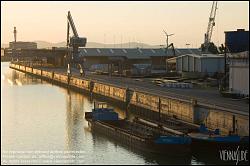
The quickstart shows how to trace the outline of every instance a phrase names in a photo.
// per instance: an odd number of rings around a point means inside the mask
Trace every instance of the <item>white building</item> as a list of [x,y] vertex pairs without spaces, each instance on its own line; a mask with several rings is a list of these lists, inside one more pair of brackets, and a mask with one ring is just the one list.
[[216,73],[224,73],[224,70],[225,60],[223,55],[211,54],[199,54],[201,55],[195,54],[186,54],[184,55],[183,55],[176,57],[176,70],[178,73],[182,73],[184,77],[184,75],[188,77],[197,77],[207,75],[211,76],[215,74]]
[[249,96],[249,51],[245,51],[247,52],[236,53],[231,55],[230,59],[229,70],[229,88],[232,93],[243,94],[241,95]]

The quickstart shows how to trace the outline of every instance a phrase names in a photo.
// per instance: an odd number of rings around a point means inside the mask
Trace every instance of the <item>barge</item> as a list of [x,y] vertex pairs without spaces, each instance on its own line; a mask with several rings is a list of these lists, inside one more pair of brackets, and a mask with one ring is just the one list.
[[105,106],[98,104],[98,107],[93,109],[92,112],[85,112],[85,118],[87,121],[93,132],[99,132],[116,139],[130,146],[134,146],[134,147],[148,152],[165,154],[177,156],[181,155],[181,156],[190,154],[191,150],[191,138],[184,134],[179,133],[171,129],[167,129],[166,127],[156,126],[149,125],[146,121],[138,118],[131,121],[124,119],[119,119],[118,114],[111,109]]
[[167,127],[170,129],[175,131],[179,135],[183,134],[187,134],[192,139],[191,148],[192,155],[197,158],[211,164],[215,161],[221,164],[232,164],[232,161],[228,161],[226,162],[221,159],[223,151],[224,152],[232,153],[230,152],[239,153],[245,155],[242,157],[246,157],[247,161],[241,161],[241,164],[246,164],[248,161],[249,136],[240,136],[236,134],[231,133],[228,135],[221,135],[219,129],[214,130],[210,130],[203,124],[199,126],[186,123],[182,121],[175,119],[165,119],[164,121],[160,120],[158,122],[147,119],[145,124],[153,126],[157,124],[163,127]]
[[249,136],[240,136],[236,134],[231,133],[228,135],[221,135],[219,129],[211,130],[207,129],[207,128],[203,123],[199,126],[186,123],[177,119],[165,119],[164,121],[160,120],[158,122],[154,120],[154,121],[147,119],[145,124],[153,126],[160,125],[164,128],[166,127],[169,130],[173,130],[176,134],[180,135],[185,134],[191,137],[192,141],[191,146],[192,151],[195,152],[195,151],[200,152],[200,150],[202,150],[206,152],[210,151],[213,152],[219,152],[219,150],[234,150],[238,148],[240,150],[248,150],[249,144]]
[[192,148],[195,149],[203,149],[216,151],[228,149],[238,149],[236,148],[243,149],[248,149],[249,145],[249,136],[240,136],[236,134],[222,135],[220,133],[219,129],[216,129],[213,131],[208,130],[206,126],[203,124],[201,124],[198,132],[192,132],[188,134],[192,139]]

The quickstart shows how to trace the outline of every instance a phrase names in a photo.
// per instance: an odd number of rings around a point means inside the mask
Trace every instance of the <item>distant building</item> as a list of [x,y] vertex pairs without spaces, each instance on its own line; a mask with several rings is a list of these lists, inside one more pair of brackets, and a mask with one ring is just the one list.
[[237,29],[237,31],[226,31],[225,34],[225,44],[227,48],[228,48],[231,53],[235,53],[240,52],[249,51],[249,31],[245,31],[244,29]]
[[80,55],[79,53],[80,58],[85,58],[86,60],[85,67],[91,68],[90,67],[91,65],[98,64],[104,64],[115,63],[123,69],[125,70],[130,69],[134,67],[140,67],[137,65],[133,65],[136,64],[142,64],[146,65],[151,64],[151,70],[153,71],[157,70],[166,71],[166,59],[169,58],[180,55],[193,53],[198,55],[201,51],[198,49],[180,49],[176,48],[175,51],[175,56],[172,50],[168,50],[168,52],[167,53],[165,48],[80,48]]
[[[124,73],[128,73],[141,75],[150,73],[160,73],[166,72],[166,59],[173,57],[178,56],[185,54],[199,54],[202,52],[198,49],[181,49],[177,48],[175,51],[171,50],[166,51],[166,48],[79,48],[79,62],[83,63],[85,69],[107,71],[109,65],[111,71],[118,72],[119,74]],[[30,57],[39,58],[43,57],[47,58],[48,62],[56,66],[66,66],[66,60],[67,48],[58,48],[54,47],[51,49],[17,49],[15,54],[21,58]],[[11,48],[9,54],[12,55]]]
[[42,58],[46,57],[48,63],[52,64],[57,67],[66,66],[66,61],[65,57],[66,53],[66,50],[62,50],[48,49],[21,49],[19,52],[20,57],[29,57],[38,58]]
[[229,66],[229,88],[232,93],[235,93],[247,96],[249,96],[249,51],[246,51],[244,52],[232,54],[230,57]]
[[[187,55],[183,55],[176,57],[176,70],[177,72],[182,74],[183,77],[201,77],[207,75],[212,76],[217,73],[224,73],[224,67],[225,63],[224,60],[224,56],[222,56],[215,54],[185,54]],[[170,60],[172,64],[173,59],[174,58],[170,59]]]
[[9,44],[9,48],[12,49],[37,49],[37,43],[33,42],[26,42],[18,41],[16,42],[10,42]]
[[131,68],[131,75],[143,75],[147,76],[145,75],[150,75],[152,73],[151,68],[151,64],[133,64]]

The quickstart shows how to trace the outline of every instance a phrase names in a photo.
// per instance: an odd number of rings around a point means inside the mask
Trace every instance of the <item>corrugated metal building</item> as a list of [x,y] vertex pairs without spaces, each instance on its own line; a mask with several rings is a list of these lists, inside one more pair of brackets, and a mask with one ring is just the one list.
[[[120,73],[127,70],[136,69],[132,71],[141,71],[137,73],[141,73],[142,69],[148,71],[149,67],[145,68],[143,66],[150,66],[151,72],[154,73],[161,71],[165,72],[166,66],[166,59],[176,56],[187,54],[200,54],[201,51],[198,49],[188,49],[176,48],[175,53],[171,50],[166,51],[166,48],[79,48],[79,61],[84,62],[84,68],[91,69],[92,65],[104,64],[111,66],[109,67]],[[51,49],[21,49],[18,54],[21,57],[46,57],[50,63],[59,66],[66,66],[65,61],[65,55],[67,51],[67,48],[56,48]],[[103,68],[106,65],[100,65],[99,67]],[[94,69],[97,66],[93,66]]]
[[[165,69],[166,67],[166,59],[172,57],[174,57],[173,51],[169,50],[166,54],[166,49],[164,48],[80,48],[80,52],[79,56],[83,58],[86,58],[86,65],[88,66],[93,64],[104,63],[108,63],[113,61],[118,60],[122,61],[125,66],[126,64],[130,66],[134,64],[150,64],[152,65],[152,69]],[[201,50],[197,49],[181,49],[175,48],[176,56],[177,56],[190,53],[199,54]]]
[[231,55],[230,59],[229,70],[229,87],[231,92],[234,93],[241,94],[247,96],[249,96],[249,51],[245,51],[247,52],[236,53]]
[[224,64],[225,64],[224,60],[224,56],[220,55],[210,54],[185,54],[187,55],[183,55],[176,57],[176,70],[178,73],[182,73],[184,77],[184,75],[188,77],[198,77],[206,75],[212,76],[213,75],[216,73],[223,73],[224,71]]

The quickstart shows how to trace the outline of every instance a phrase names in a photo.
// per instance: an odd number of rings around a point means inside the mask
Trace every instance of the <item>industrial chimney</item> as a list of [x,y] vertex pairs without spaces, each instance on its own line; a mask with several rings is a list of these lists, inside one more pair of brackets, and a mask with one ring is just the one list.
[[16,27],[14,27],[14,41],[16,44],[16,36],[17,30],[16,32]]

